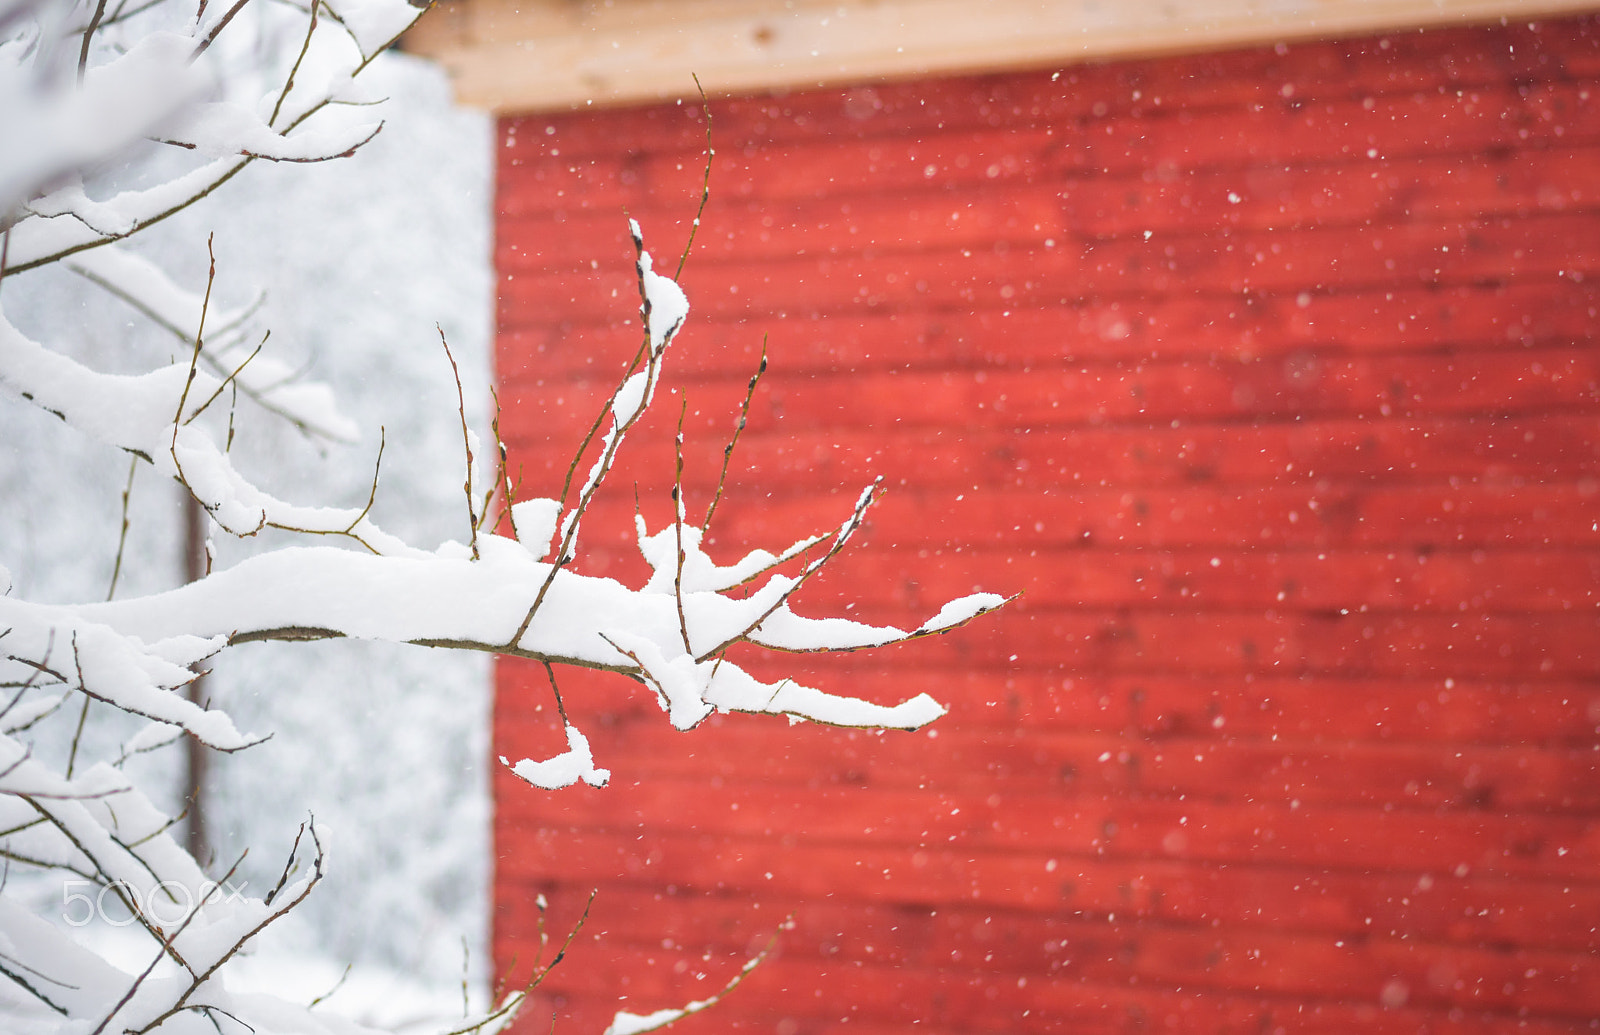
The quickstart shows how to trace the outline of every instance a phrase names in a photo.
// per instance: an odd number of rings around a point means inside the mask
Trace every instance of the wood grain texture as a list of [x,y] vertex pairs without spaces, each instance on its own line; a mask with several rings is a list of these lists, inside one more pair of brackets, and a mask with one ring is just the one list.
[[1327,37],[1567,14],[1591,8],[1585,0],[1320,0],[1289,5],[1243,0],[1170,0],[1156,7],[1108,5],[1081,0],[851,0],[847,2],[744,0],[457,0],[417,25],[407,36],[407,47],[435,59],[450,71],[462,101],[506,114],[693,98],[691,71],[712,95],[1047,66]]
[[[950,597],[978,588],[1022,595],[1008,608],[952,636],[875,654],[742,660],[757,671],[888,703],[927,690],[952,710],[928,731],[874,734],[719,715],[688,735],[668,729],[647,691],[622,679],[560,672],[564,699],[614,784],[544,796],[497,772],[495,959],[527,968],[545,895],[554,931],[599,887],[591,921],[520,1031],[604,1026],[619,1005],[642,1013],[712,994],[791,912],[777,955],[716,1011],[680,1022],[679,1031],[887,1032],[1578,1032],[1600,1012],[1600,250],[1600,20],[1580,19],[1082,66],[1057,78],[1023,72],[718,101],[712,198],[683,278],[693,308],[664,387],[687,398],[684,498],[691,518],[705,510],[764,335],[771,358],[710,536],[723,557],[837,526],[863,484],[882,474],[889,491],[862,529],[859,549],[805,589],[801,609],[914,626]],[[502,120],[499,157],[500,381],[513,468],[553,492],[638,338],[637,305],[623,210],[640,220],[660,268],[676,263],[698,200],[706,129],[697,109],[668,106]],[[631,539],[636,503],[652,529],[667,523],[676,406],[640,426],[585,528],[586,571],[629,580],[646,574]],[[543,669],[507,660],[497,676],[496,754],[545,757],[565,748]]]

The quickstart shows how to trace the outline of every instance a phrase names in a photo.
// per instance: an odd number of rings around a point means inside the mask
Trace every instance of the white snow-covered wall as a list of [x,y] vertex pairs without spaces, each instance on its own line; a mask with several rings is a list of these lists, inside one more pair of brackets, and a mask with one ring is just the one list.
[[[257,163],[205,202],[135,239],[131,250],[155,257],[186,289],[205,290],[208,234],[216,253],[216,296],[227,305],[245,304],[264,291],[273,354],[336,386],[345,411],[365,432],[362,444],[322,449],[243,402],[235,453],[242,468],[283,499],[360,506],[366,499],[381,426],[387,442],[374,517],[388,530],[426,548],[467,534],[457,396],[435,324],[447,335],[465,381],[469,415],[485,437],[492,313],[490,242],[492,128],[487,116],[453,107],[443,74],[417,59],[390,53],[362,78],[386,96],[384,132],[352,158],[315,165]],[[259,893],[272,885],[297,826],[312,812],[331,847],[332,874],[279,944],[297,954],[319,951],[459,988],[464,944],[481,977],[487,917],[489,668],[486,656],[352,642],[242,646],[225,659],[208,686],[242,728],[275,734],[268,743],[236,756],[213,756],[211,814],[216,852],[223,868],[249,846],[243,875]],[[115,554],[127,459],[77,436],[37,409],[0,399],[0,541],[19,594],[35,600],[102,600]],[[177,348],[132,310],[66,272],[42,271],[4,280],[7,312],[20,327],[67,323],[82,330],[83,354],[105,369],[133,369],[126,356],[171,355]],[[118,596],[161,588],[181,580],[179,490],[144,470],[134,484],[128,552]],[[218,537],[216,564],[224,567],[258,545]],[[170,771],[175,789],[179,758],[170,751],[146,764]]]

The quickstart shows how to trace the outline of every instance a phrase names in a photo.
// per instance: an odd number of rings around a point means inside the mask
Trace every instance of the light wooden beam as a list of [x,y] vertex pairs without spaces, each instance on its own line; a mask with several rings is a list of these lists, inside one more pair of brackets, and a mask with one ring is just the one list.
[[640,103],[696,96],[692,74],[714,95],[1074,64],[1088,60],[1191,52],[1267,43],[1509,19],[1520,20],[1600,10],[1600,0],[1162,0],[1157,4],[1128,0],[552,0],[444,0],[406,37],[406,49],[438,59],[452,76],[461,102],[505,113]]

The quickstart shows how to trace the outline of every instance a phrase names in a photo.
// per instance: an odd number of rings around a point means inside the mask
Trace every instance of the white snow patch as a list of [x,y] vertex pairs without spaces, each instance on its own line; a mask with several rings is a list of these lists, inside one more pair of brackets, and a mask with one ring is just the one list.
[[404,0],[328,0],[328,4],[351,35],[364,56],[370,56],[385,48],[402,34],[418,16],[423,8],[412,5]]
[[640,1015],[625,1011],[617,1011],[611,1024],[603,1035],[637,1035],[656,1030],[687,1015],[688,1010],[672,1008],[655,1011],[647,1015]]
[[1005,597],[992,593],[976,593],[949,602],[943,606],[939,612],[918,628],[917,632],[922,633],[938,631],[955,627],[1005,603]]
[[651,381],[649,373],[645,371],[640,371],[629,378],[618,391],[612,406],[613,417],[618,424],[625,423],[639,413],[646,404],[646,393]]
[[[649,307],[649,328],[653,350],[659,351],[676,332],[686,318],[689,308],[687,297],[678,284],[670,278],[653,272],[653,261],[649,252],[640,252],[638,263],[646,300]],[[637,234],[637,223],[632,225]]]
[[559,500],[543,498],[520,501],[512,506],[512,516],[519,542],[535,560],[543,560],[548,556],[561,511],[561,504]]
[[594,767],[590,744],[581,732],[569,724],[565,728],[569,751],[544,761],[524,759],[512,766],[505,756],[500,756],[500,762],[511,768],[513,773],[532,785],[549,790],[558,790],[582,781],[594,787],[604,787],[609,780],[610,771]]

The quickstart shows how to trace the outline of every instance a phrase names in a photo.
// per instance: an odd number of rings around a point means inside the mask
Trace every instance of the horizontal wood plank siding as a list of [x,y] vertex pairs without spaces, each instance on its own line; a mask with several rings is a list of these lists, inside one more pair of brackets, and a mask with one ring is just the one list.
[[[716,552],[780,546],[838,523],[872,477],[889,487],[857,549],[803,594],[802,609],[915,626],[949,597],[977,588],[1023,595],[1001,612],[946,638],[834,659],[741,657],[758,671],[887,702],[928,690],[952,713],[918,734],[845,731],[729,715],[680,735],[628,680],[558,672],[567,706],[614,783],[545,795],[497,772],[495,961],[525,975],[545,927],[558,941],[599,888],[583,931],[518,1030],[602,1030],[619,1007],[643,1013],[711,995],[792,915],[774,954],[727,1002],[675,1030],[844,1034],[899,1032],[1578,1032],[1600,1016],[1600,20],[1572,19],[992,76],[737,99],[713,107],[711,197],[682,278],[693,306],[659,401],[585,525],[587,572],[638,580],[634,485],[651,529],[668,522],[674,424],[685,399],[685,493],[691,518],[705,511],[764,337],[770,360],[711,531]],[[640,220],[659,269],[674,269],[700,198],[707,125],[692,106],[502,119],[499,152],[500,393],[513,473],[552,493],[638,339],[628,215]],[[497,670],[496,755],[546,757],[565,747],[542,667],[506,660]]]

